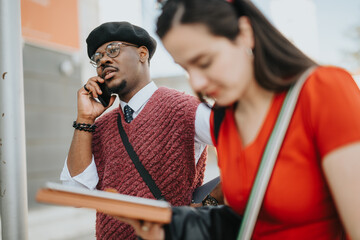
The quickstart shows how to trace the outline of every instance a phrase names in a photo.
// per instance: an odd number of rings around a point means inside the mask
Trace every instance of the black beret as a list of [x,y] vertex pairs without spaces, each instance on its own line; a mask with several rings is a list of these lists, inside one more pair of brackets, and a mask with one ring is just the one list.
[[147,47],[149,54],[149,60],[153,55],[157,45],[156,40],[152,38],[146,30],[140,27],[133,25],[128,22],[108,22],[104,23],[93,30],[89,35],[86,40],[87,44],[87,50],[89,58],[91,58],[98,48],[104,44],[108,42],[115,41],[122,41],[138,45]]

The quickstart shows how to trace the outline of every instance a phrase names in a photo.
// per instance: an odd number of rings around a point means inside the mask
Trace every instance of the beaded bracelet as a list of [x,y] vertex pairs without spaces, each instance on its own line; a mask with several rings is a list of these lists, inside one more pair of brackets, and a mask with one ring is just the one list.
[[73,127],[76,129],[81,131],[94,132],[97,126],[94,124],[90,125],[92,124],[81,123],[77,123],[75,120],[73,123]]

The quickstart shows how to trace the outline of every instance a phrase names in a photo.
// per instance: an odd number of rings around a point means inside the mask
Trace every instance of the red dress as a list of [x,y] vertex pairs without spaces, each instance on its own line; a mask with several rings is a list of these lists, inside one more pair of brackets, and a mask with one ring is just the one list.
[[[254,231],[253,239],[293,239],[341,239],[344,232],[331,195],[323,173],[321,161],[328,153],[342,146],[360,141],[360,92],[354,81],[348,73],[338,68],[332,67],[318,67],[307,80],[302,90],[274,169]],[[226,113],[219,132],[217,148],[218,156],[218,163],[222,178],[222,187],[228,204],[241,215],[243,214],[261,157],[285,97],[285,93],[275,95],[262,127],[253,142],[244,147],[236,127],[233,110],[229,108]],[[211,119],[211,132],[213,135],[213,123]],[[346,161],[346,159],[339,159],[339,161]]]

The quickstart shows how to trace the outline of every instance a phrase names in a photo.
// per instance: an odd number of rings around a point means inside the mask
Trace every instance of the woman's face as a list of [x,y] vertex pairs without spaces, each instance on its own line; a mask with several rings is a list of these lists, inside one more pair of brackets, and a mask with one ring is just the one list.
[[255,82],[253,71],[253,56],[249,51],[252,47],[242,38],[241,33],[233,42],[224,37],[215,36],[209,32],[205,25],[201,24],[178,24],[171,28],[162,40],[165,47],[173,57],[176,63],[180,64],[188,73],[191,86],[195,92],[201,93],[216,100],[217,104],[221,106],[225,106],[230,105],[242,98],[253,82]]

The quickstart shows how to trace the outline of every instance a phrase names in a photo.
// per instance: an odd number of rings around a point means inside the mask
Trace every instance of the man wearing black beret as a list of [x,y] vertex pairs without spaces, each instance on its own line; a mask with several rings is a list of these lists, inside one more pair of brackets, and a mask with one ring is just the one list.
[[[75,129],[68,156],[61,174],[61,179],[64,183],[81,186],[93,189],[105,190],[111,188],[123,194],[155,199],[163,198],[175,206],[190,204],[193,190],[202,184],[204,175],[205,163],[207,156],[206,145],[211,143],[209,128],[210,109],[193,97],[172,89],[162,87],[158,88],[151,80],[149,72],[149,63],[156,49],[156,42],[144,29],[126,22],[109,22],[101,25],[93,30],[86,39],[88,55],[97,72],[97,76],[90,78],[87,82],[77,93],[77,118],[73,125]],[[135,239],[133,228],[105,214],[97,213],[96,224],[96,235],[98,239]],[[107,93],[113,94],[105,106],[96,100]],[[116,108],[105,113],[103,112],[115,102],[116,95],[120,97],[120,105]],[[128,155],[132,148],[135,154]],[[145,225],[143,231],[147,230]]]

